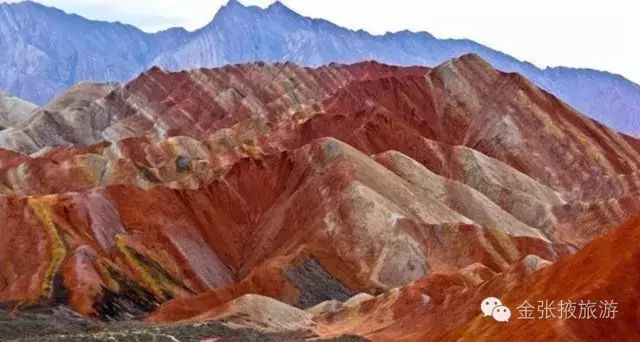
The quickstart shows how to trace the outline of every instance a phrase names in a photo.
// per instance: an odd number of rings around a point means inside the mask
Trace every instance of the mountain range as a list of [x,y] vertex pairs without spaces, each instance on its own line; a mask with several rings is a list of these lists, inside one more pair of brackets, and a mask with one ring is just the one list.
[[438,39],[428,33],[406,31],[376,36],[363,31],[353,31],[335,25],[325,20],[305,18],[278,2],[264,9],[252,6],[244,6],[235,0],[230,0],[205,27],[192,32],[177,28],[150,34],[128,25],[93,21],[32,2],[0,3],[0,88],[28,101],[42,105],[64,90],[81,81],[128,81],[152,66],[159,66],[171,71],[204,67],[217,67],[229,64],[259,61],[270,62],[294,62],[301,65],[317,66],[333,62],[348,63],[369,60],[404,66],[411,65],[436,66],[447,60],[474,52],[502,71],[520,73],[587,115],[617,130],[632,134],[640,134],[640,86],[620,76],[600,71],[559,67],[541,69],[470,40]]
[[[635,132],[637,85],[608,73],[561,68],[541,70],[470,41],[439,40],[427,34],[406,32],[377,36],[347,30],[322,20],[303,18],[278,2],[267,8],[247,7],[232,0],[218,12],[211,24],[192,33],[178,28],[150,35],[128,25],[91,21],[31,2],[0,4],[1,75],[37,105],[7,93],[0,93],[0,340],[39,341],[276,341],[280,342],[451,341],[631,341],[636,337],[640,320],[640,138],[618,131]],[[483,301],[494,297],[502,302],[500,317],[512,310],[508,323],[483,314]],[[608,110],[630,106],[624,115],[584,115],[574,101]],[[574,303],[575,318],[563,317],[553,303]],[[543,300],[557,316],[545,320],[537,315]],[[535,320],[520,319],[525,303],[533,304]],[[603,306],[616,307],[605,316]]]
[[[291,63],[251,63],[175,72],[153,67],[124,85],[80,83],[31,113],[28,120],[11,129],[30,154],[0,150],[0,335],[36,341],[130,340],[135,339],[201,341],[424,341],[453,340],[488,341],[511,335],[528,340],[630,340],[637,331],[639,234],[640,190],[640,140],[619,133],[583,115],[519,74],[500,72],[477,55],[467,54],[431,68],[391,66],[375,62],[304,67]],[[565,325],[542,320],[501,324],[481,314],[479,303],[488,296],[501,296],[514,314],[523,300],[615,300],[620,305],[617,320],[567,320]],[[13,318],[2,309],[12,308]]]

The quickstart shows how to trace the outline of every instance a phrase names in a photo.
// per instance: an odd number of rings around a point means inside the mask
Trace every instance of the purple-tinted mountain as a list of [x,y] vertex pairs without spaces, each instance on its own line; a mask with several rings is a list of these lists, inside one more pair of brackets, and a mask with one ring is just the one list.
[[161,52],[174,47],[189,35],[183,29],[175,29],[155,34],[148,34],[132,26],[116,23],[93,21],[33,2],[26,1],[17,3],[0,3],[0,88],[26,100],[41,104],[45,103],[69,87],[83,80],[102,80],[123,81],[144,70],[154,57]]

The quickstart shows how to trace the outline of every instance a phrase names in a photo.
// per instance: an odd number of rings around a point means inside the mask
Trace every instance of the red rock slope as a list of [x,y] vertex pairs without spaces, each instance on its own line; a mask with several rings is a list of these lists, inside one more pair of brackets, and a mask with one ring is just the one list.
[[[581,341],[630,341],[635,339],[640,319],[638,315],[640,276],[640,249],[637,242],[640,237],[640,217],[636,217],[602,237],[598,238],[574,255],[569,256],[551,265],[533,256],[527,257],[502,274],[493,275],[479,266],[454,274],[433,274],[412,284],[354,305],[349,303],[339,304],[331,309],[315,313],[317,329],[325,336],[332,336],[342,331],[348,331],[375,340],[423,341],[440,340],[475,341],[511,340],[542,341],[570,340]],[[602,308],[597,308],[597,318],[585,319],[560,319],[560,313],[554,310],[556,318],[527,320],[519,319],[517,307],[526,301],[537,305],[537,300],[547,300],[556,304],[560,301],[577,303],[589,300],[600,305],[600,301],[615,302],[617,312],[608,318],[599,317]],[[478,305],[488,296],[498,296],[512,311],[512,317],[508,323],[499,324],[490,317],[484,317]],[[532,312],[534,319],[540,316],[535,307]],[[575,316],[580,318],[580,309],[576,305]]]
[[[171,73],[154,68],[123,87],[80,85],[40,112],[57,122],[65,142],[88,142],[96,144],[59,146],[39,131],[42,123],[36,116],[24,132],[40,151],[28,156],[0,149],[0,223],[0,265],[0,301],[21,305],[67,301],[80,313],[107,319],[127,318],[155,310],[147,319],[160,322],[227,318],[223,305],[229,308],[280,305],[253,295],[264,295],[300,309],[312,309],[320,325],[313,330],[328,335],[335,331],[371,333],[363,323],[369,314],[346,319],[328,309],[359,293],[382,294],[374,301],[384,303],[408,296],[428,303],[474,301],[461,293],[506,278],[515,283],[539,265],[565,257],[640,211],[640,144],[583,116],[519,76],[500,72],[471,54],[432,69],[391,67],[374,63],[303,68],[290,64],[255,64]],[[389,318],[386,308],[367,303],[386,325],[391,337],[406,320]],[[477,314],[461,311],[460,321],[438,332],[444,335]],[[286,310],[299,327],[307,317],[294,308]],[[339,309],[339,315],[356,312],[352,309]],[[344,307],[361,303],[362,295]],[[419,292],[426,287],[429,299]]]

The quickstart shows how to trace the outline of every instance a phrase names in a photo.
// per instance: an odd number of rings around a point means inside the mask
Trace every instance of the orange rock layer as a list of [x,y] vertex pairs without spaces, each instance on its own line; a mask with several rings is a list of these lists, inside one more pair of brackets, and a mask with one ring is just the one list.
[[[327,337],[351,332],[377,340],[404,339],[417,341],[460,338],[483,340],[489,324],[479,319],[476,304],[487,294],[501,296],[510,306],[522,297],[524,285],[550,296],[586,294],[580,291],[555,293],[547,283],[597,271],[598,264],[589,263],[578,273],[558,265],[576,263],[590,250],[602,267],[632,267],[605,255],[610,237],[629,233],[632,228],[621,228],[594,243],[588,243],[640,212],[640,141],[617,133],[585,117],[520,76],[497,71],[474,55],[467,55],[432,69],[391,67],[374,63],[303,68],[290,64],[255,64],[171,73],[155,68],[101,97],[91,92],[93,100],[71,101],[83,87],[75,89],[48,107],[47,115],[67,121],[73,102],[74,125],[63,138],[93,144],[56,146],[36,129],[23,132],[43,149],[31,156],[0,149],[0,301],[22,305],[46,302],[67,302],[81,314],[107,319],[143,317],[155,322],[195,321],[243,315],[259,321],[266,311],[284,320],[269,329],[307,328]],[[581,327],[545,328],[534,326],[521,330],[539,329],[560,338],[598,335]],[[631,303],[638,294],[620,291]],[[620,322],[623,335],[631,317]],[[623,285],[634,279],[620,278]]]

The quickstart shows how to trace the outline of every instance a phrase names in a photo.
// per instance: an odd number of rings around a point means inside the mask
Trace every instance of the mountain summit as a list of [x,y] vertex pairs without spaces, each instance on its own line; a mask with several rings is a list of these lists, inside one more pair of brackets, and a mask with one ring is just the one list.
[[469,53],[477,54],[501,70],[520,73],[584,113],[601,122],[620,131],[635,134],[640,133],[640,86],[614,74],[587,69],[555,68],[540,69],[532,65],[469,40],[438,39],[425,32],[416,33],[405,31],[378,36],[362,31],[352,31],[333,24],[325,20],[303,17],[279,2],[264,8],[243,5],[235,0],[230,0],[215,16],[211,23],[193,33],[177,28],[149,35],[130,25],[92,21],[32,2],[0,3],[0,90],[8,91],[24,99],[41,104],[46,102],[65,89],[82,80],[103,81],[126,81],[155,64],[174,71],[202,67],[216,67],[229,64],[259,61],[272,62],[290,61],[303,65],[316,66],[332,62],[351,63],[366,60],[376,60],[387,64],[435,66],[447,60]]

